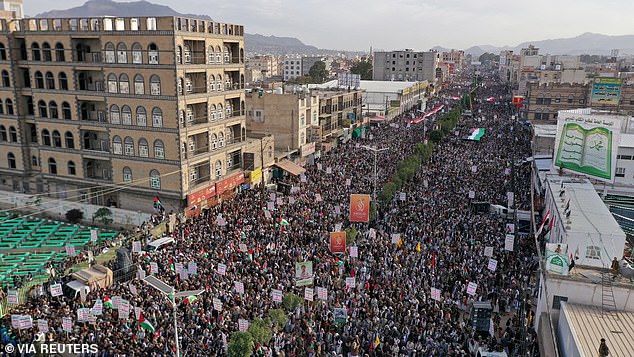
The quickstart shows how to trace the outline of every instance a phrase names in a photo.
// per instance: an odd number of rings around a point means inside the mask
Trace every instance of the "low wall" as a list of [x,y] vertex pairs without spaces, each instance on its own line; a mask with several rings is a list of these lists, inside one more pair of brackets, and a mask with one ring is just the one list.
[[[74,202],[40,196],[36,196],[5,191],[0,191],[0,206],[6,209],[10,209],[17,208],[18,211],[39,214],[47,214],[58,220],[65,220],[65,213],[72,209],[80,209],[84,214],[84,219],[81,223],[91,224],[93,215],[101,206],[78,202]],[[111,207],[107,207],[112,213],[113,225],[138,226],[144,222],[150,220],[151,214],[136,211],[132,211]]]

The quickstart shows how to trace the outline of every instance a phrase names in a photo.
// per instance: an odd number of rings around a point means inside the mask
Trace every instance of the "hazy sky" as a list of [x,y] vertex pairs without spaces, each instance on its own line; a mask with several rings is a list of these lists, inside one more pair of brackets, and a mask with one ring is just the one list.
[[[198,13],[208,15],[219,21],[244,24],[246,32],[268,35],[297,37],[305,43],[329,49],[366,50],[370,47],[388,50],[406,48],[425,50],[437,45],[450,48],[467,48],[473,45],[514,46],[525,41],[578,36],[586,31],[613,35],[634,34],[634,28],[631,19],[634,13],[634,0],[541,0],[523,1],[501,0],[229,0],[148,0],[152,2],[169,6],[182,13]],[[85,0],[24,0],[25,13],[29,16],[53,9],[64,9],[81,5]]]

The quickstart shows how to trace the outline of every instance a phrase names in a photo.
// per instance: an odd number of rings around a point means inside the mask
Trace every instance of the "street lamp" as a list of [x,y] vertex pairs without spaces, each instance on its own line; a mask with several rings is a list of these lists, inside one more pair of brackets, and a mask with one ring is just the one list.
[[[176,293],[174,287],[167,284],[157,278],[153,276],[147,276],[143,281],[159,291],[171,302],[173,311],[174,327],[174,331],[176,350],[176,356],[180,357],[180,350],[179,343],[177,322],[176,305],[176,298],[179,298],[191,296],[196,296],[205,291],[203,290],[191,290],[179,292]],[[171,294],[172,298],[169,298]]]
[[373,195],[373,201],[376,205],[376,199],[377,177],[377,156],[379,152],[385,151],[389,149],[390,148],[385,147],[385,148],[378,149],[374,146],[371,147],[366,145],[362,145],[361,147],[370,151],[374,152],[374,174]]

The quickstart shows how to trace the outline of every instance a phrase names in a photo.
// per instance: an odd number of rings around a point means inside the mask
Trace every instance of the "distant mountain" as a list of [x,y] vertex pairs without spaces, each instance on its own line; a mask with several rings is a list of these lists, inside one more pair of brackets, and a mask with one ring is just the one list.
[[211,17],[205,15],[183,14],[179,13],[167,6],[160,5],[151,3],[147,1],[121,2],[117,2],[110,0],[90,0],[80,6],[64,10],[54,10],[35,15],[38,17],[52,18],[57,17],[61,18],[70,17],[108,16],[181,16],[193,18],[198,18],[207,20],[211,20]]
[[621,55],[630,54],[634,54],[634,35],[607,35],[592,33],[584,33],[584,34],[571,38],[550,39],[544,40],[523,42],[514,47],[508,46],[501,47],[486,45],[473,46],[464,51],[475,56],[479,56],[484,53],[488,52],[497,54],[501,51],[506,50],[512,50],[518,53],[522,48],[526,48],[531,44],[539,49],[540,54],[558,54],[577,55],[584,54],[607,55],[614,49],[618,49]]
[[[155,4],[145,1],[123,2],[117,2],[110,0],[90,0],[80,6],[64,10],[54,10],[35,15],[39,17],[53,18],[103,16],[181,16],[200,19],[211,20],[211,17],[204,15],[182,14],[167,6]],[[320,49],[314,46],[306,45],[297,38],[287,37],[266,36],[258,34],[251,34],[245,33],[245,47],[248,52],[257,53],[284,54],[303,54],[307,55],[328,54],[336,54],[344,51],[326,50]]]

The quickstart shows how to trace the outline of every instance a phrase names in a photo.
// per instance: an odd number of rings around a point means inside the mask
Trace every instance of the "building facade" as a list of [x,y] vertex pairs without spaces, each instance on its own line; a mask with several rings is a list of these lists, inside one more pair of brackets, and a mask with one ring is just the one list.
[[301,56],[285,56],[283,63],[283,77],[284,81],[288,81],[296,78],[302,76],[302,60]]
[[256,134],[273,134],[275,138],[275,151],[296,151],[313,139],[311,133],[311,126],[319,124],[319,97],[305,92],[284,94],[272,92],[259,94],[255,93],[248,94],[246,98],[247,124],[247,130]]
[[437,72],[440,62],[440,53],[434,51],[424,52],[416,52],[410,49],[400,51],[382,52],[374,52],[373,71],[373,80],[384,81],[422,81],[426,80],[432,83],[437,76]]
[[[592,91],[592,84],[576,83],[547,83],[543,84],[535,83],[528,83],[527,88],[522,117],[530,121],[541,124],[556,124],[558,111],[563,110],[568,110],[586,107],[594,107],[591,99]],[[622,85],[621,92],[618,105],[611,108],[604,106],[595,109],[610,110],[614,110],[629,115],[634,115],[634,86],[630,85]]]
[[[118,18],[101,17],[62,19],[27,19],[1,23],[0,40],[0,71],[2,77],[0,121],[0,144],[3,154],[0,159],[0,188],[29,193],[45,193],[58,198],[151,212],[153,196],[159,196],[166,210],[178,211],[189,205],[187,196],[213,186],[234,187],[244,181],[243,164],[244,148],[247,144],[245,116],[243,26],[179,17],[140,17]],[[224,185],[224,180],[230,180],[234,185]]]
[[247,82],[251,83],[254,82],[254,79],[258,80],[262,80],[270,78],[278,75],[278,62],[275,56],[269,55],[258,55],[253,57],[247,58],[245,68],[247,72],[251,72],[251,79],[247,78]]

